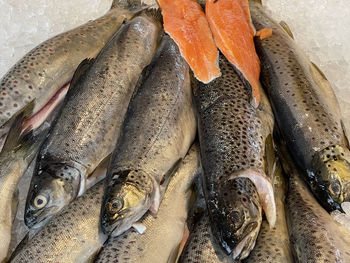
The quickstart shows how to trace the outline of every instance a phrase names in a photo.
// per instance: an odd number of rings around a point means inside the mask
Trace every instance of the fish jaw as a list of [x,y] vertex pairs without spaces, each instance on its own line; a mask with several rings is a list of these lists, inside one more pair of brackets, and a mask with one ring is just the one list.
[[150,175],[139,170],[125,170],[113,173],[111,179],[106,182],[106,188],[101,210],[101,228],[104,234],[107,234],[113,236],[118,236],[127,230],[144,215],[154,202],[157,190],[154,179]]
[[[331,199],[335,202],[339,204],[345,201],[350,201],[350,152],[346,149],[338,145],[332,145],[319,152],[313,157],[312,164],[313,177],[312,179],[319,183],[314,184],[316,185],[321,185],[328,194]],[[328,198],[324,198],[328,195],[318,196],[323,202],[329,202]]]
[[265,214],[270,226],[270,228],[274,227],[276,222],[276,208],[273,188],[272,184],[265,175],[249,169],[249,170],[242,171],[235,174],[230,177],[232,178],[239,177],[248,178],[252,181],[256,188],[259,195],[260,201],[264,210]]
[[48,165],[45,169],[36,169],[31,184],[27,200],[25,212],[25,223],[29,229],[35,229],[42,226],[53,216],[59,212],[72,201],[77,197],[80,189],[81,181],[80,183],[81,174],[78,169],[62,163]]
[[222,207],[218,213],[216,206],[212,207],[212,202],[209,201],[209,212],[213,233],[227,254],[236,259],[242,259],[249,254],[254,247],[255,241],[258,236],[262,220],[262,209],[259,201],[259,197],[253,183],[247,178],[241,178],[238,177],[230,179],[217,190],[221,193],[221,198],[218,200],[217,207]]

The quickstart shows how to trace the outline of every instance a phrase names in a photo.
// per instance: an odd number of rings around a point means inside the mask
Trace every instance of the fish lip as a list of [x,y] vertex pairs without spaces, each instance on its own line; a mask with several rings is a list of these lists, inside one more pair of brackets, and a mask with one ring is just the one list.
[[[35,211],[32,207],[28,210],[25,212],[24,219],[25,225],[30,229],[37,229],[43,226],[44,225],[57,213],[51,214],[50,213],[56,206],[47,208],[44,210],[44,208],[35,212],[33,211]],[[47,211],[47,215],[42,217],[40,216],[42,215],[45,210],[46,210]]]

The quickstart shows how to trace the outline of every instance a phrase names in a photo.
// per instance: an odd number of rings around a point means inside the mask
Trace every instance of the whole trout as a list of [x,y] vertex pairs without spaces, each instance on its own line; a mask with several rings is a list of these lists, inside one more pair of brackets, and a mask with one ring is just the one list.
[[[43,108],[40,113],[45,117],[52,108],[49,104],[44,107],[46,103],[57,105],[57,100],[61,100],[67,91],[68,85],[72,78],[74,72],[83,59],[95,57],[106,44],[113,35],[120,27],[124,20],[130,19],[144,7],[139,0],[114,0],[110,11],[102,17],[87,23],[69,31],[58,35],[44,42],[29,52],[8,71],[0,81],[0,126],[7,122],[18,110],[22,108],[35,98],[34,114]],[[0,139],[7,132],[9,125],[5,125],[0,131]],[[60,94],[54,97],[54,95],[61,87]]]
[[281,134],[286,142],[294,160],[304,173],[314,193],[327,210],[340,209],[339,204],[350,199],[350,153],[347,147],[348,143],[344,133],[338,103],[330,84],[322,73],[301,51],[291,37],[290,30],[285,30],[278,24],[266,15],[259,1],[251,1],[250,7],[252,20],[257,30],[265,28],[272,28],[272,36],[262,40],[256,37],[256,49],[261,61],[261,79],[267,90]]
[[101,211],[101,224],[103,232],[118,236],[127,230],[150,209],[156,214],[160,202],[162,193],[177,163],[185,156],[193,141],[196,133],[196,124],[189,74],[189,67],[182,57],[175,43],[169,37],[165,36],[152,63],[147,70],[149,74],[130,103],[123,126],[122,133],[112,157],[107,175],[106,188]]
[[222,76],[207,85],[199,83],[194,92],[197,101],[199,134],[203,172],[203,186],[213,234],[227,254],[231,254],[234,259],[242,259],[248,256],[254,245],[259,232],[262,216],[262,206],[270,225],[275,225],[276,215],[274,197],[270,169],[274,158],[269,158],[273,153],[272,139],[273,117],[271,109],[266,96],[262,93],[260,106],[256,109],[250,105],[249,93],[233,67],[221,54],[220,61]]
[[175,262],[183,235],[185,227],[188,211],[191,205],[191,196],[193,193],[191,186],[195,177],[199,174],[199,148],[193,145],[189,152],[180,164],[178,169],[172,178],[165,193],[156,218],[148,212],[140,222],[146,226],[145,232],[141,235],[133,228],[118,237],[111,237],[107,242],[94,263],[120,262],[118,263],[137,262],[153,262],[151,263]]
[[120,29],[103,49],[96,59],[88,60],[81,64],[75,74],[72,85],[64,101],[60,115],[55,120],[49,135],[41,147],[39,153],[27,200],[25,219],[26,224],[29,228],[40,225],[85,191],[88,177],[103,159],[111,153],[119,136],[121,126],[129,103],[142,70],[149,64],[155,52],[161,28],[156,12],[146,10],[142,15],[134,18]]

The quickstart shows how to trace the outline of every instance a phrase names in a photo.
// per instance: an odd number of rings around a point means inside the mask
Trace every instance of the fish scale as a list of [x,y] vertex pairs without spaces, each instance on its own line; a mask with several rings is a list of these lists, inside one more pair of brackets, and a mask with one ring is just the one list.
[[[60,114],[55,120],[49,135],[40,149],[28,197],[25,217],[27,226],[31,226],[44,220],[46,208],[39,208],[35,203],[35,197],[44,195],[48,201],[54,198],[53,202],[63,199],[66,204],[86,190],[86,180],[100,162],[110,154],[115,146],[126,111],[139,77],[144,67],[149,64],[156,49],[161,26],[148,10],[147,14],[143,14],[134,18],[120,29],[103,49],[96,59],[83,62],[76,72],[77,75],[82,74],[74,82],[65,99]],[[59,194],[61,198],[47,197],[49,190],[50,194],[56,194],[55,187],[50,185],[57,181],[64,181],[65,195]],[[62,204],[60,204],[51,214],[62,208]]]
[[[275,216],[271,181],[265,174],[267,167],[265,155],[270,153],[265,152],[266,139],[272,133],[273,123],[273,116],[266,97],[263,93],[261,104],[257,110],[250,103],[249,93],[236,71],[224,57],[220,54],[220,63],[222,76],[208,85],[198,84],[194,91],[199,111],[199,137],[201,148],[202,164],[204,173],[204,188],[213,234],[219,240],[221,245],[229,255],[232,251],[241,250],[234,257],[245,257],[253,247],[259,230],[262,217],[260,201],[265,203],[264,209],[272,224]],[[268,188],[270,193],[263,197],[257,195]],[[242,243],[250,243],[245,247],[237,246]]]
[[[0,127],[5,123],[19,110],[32,100],[35,99],[35,103],[34,114],[46,104],[54,95],[58,90],[70,81],[76,68],[83,59],[95,57],[113,35],[118,29],[124,20],[130,19],[141,6],[140,2],[130,0],[130,4],[123,0],[115,0],[113,4],[114,6],[107,14],[102,17],[67,32],[58,35],[44,42],[29,52],[6,73],[1,80],[0,85]],[[6,129],[0,131],[0,138],[6,131]]]
[[347,147],[347,141],[343,130],[339,106],[331,86],[321,71],[309,61],[305,54],[299,49],[289,34],[282,27],[267,16],[258,0],[252,0],[250,5],[252,19],[257,31],[266,28],[272,28],[272,35],[264,39],[255,38],[256,48],[261,61],[261,81],[266,87],[275,115],[279,128],[284,139],[287,143],[294,160],[303,171],[315,193],[328,210],[339,209],[339,203],[350,198],[350,153]]

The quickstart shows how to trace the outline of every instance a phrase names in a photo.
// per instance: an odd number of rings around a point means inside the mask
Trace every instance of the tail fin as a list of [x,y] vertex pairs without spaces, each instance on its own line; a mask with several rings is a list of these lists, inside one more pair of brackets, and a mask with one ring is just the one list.
[[116,8],[127,9],[131,11],[139,11],[147,7],[147,5],[143,3],[142,4],[142,0],[113,0],[111,7],[111,9]]
[[22,132],[22,127],[25,120],[31,116],[35,105],[34,101],[32,101],[24,107],[19,111],[9,120],[4,124],[4,126],[11,125],[11,127],[8,133],[6,140],[2,149],[2,152],[8,151],[14,148],[19,145],[20,145],[20,136]]
[[262,5],[262,0],[249,0],[249,3]]
[[153,6],[149,6],[147,9],[143,10],[142,15],[146,16],[160,23],[164,22],[162,21],[162,17],[161,10],[158,6],[159,5],[155,5]]

